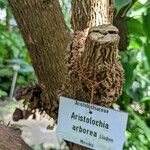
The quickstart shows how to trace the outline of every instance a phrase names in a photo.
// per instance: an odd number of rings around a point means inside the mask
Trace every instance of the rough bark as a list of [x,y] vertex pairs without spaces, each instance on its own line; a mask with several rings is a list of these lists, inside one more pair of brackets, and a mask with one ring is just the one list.
[[[70,98],[77,99],[81,101],[85,101],[91,104],[103,105],[108,107],[112,107],[115,102],[122,92],[123,76],[124,71],[123,70],[119,60],[118,49],[119,40],[118,29],[112,25],[111,26],[112,21],[113,11],[113,1],[105,1],[91,0],[89,5],[89,1],[82,1],[74,0],[73,3],[73,16],[72,14],[73,25],[75,32],[74,36],[69,48],[68,53],[67,61],[66,65],[68,70],[67,69],[66,81],[62,90],[62,95]],[[73,144],[68,142],[69,148],[72,150],[82,150],[89,149],[79,145]],[[101,5],[101,7],[96,7]]]
[[[118,48],[119,40],[118,29],[111,25],[103,25],[95,27],[90,29],[88,34],[84,31],[76,32],[73,41],[70,46],[70,50],[68,56],[68,63],[67,61],[68,71],[67,80],[66,80],[62,94],[64,96],[82,101],[88,102],[91,104],[95,104],[103,106],[112,107],[122,92],[123,76],[123,70],[121,65],[119,61]],[[70,150],[75,150],[79,149],[84,150],[84,148],[75,144],[69,144]]]
[[4,126],[6,125],[0,124],[0,150],[31,150],[31,147],[30,147],[25,143],[21,137],[21,131],[18,129],[16,129],[9,127]]
[[56,92],[61,86],[63,82],[65,69],[64,60],[66,52],[66,48],[70,38],[66,25],[65,25],[59,2],[58,0],[9,0],[9,3],[12,9],[15,18],[22,33],[25,42],[32,60],[32,63],[39,82],[43,90],[42,94],[44,98],[42,99],[41,104],[43,108],[49,115],[55,119],[57,118],[58,100]]
[[113,13],[114,9],[113,4],[113,0],[78,0],[72,0],[72,25],[74,29],[74,31],[81,31],[87,28],[89,28],[100,25],[105,24],[111,24],[113,20]]

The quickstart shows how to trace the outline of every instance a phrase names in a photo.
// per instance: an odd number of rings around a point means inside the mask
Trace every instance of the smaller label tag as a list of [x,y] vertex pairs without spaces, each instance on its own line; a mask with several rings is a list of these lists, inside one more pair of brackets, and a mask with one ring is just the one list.
[[60,97],[60,101],[58,119],[57,135],[61,138],[68,141],[96,150],[121,150],[123,146],[124,140],[125,142],[125,137],[124,133],[125,133],[128,115],[127,113],[95,105],[92,105],[91,109],[91,113],[89,113],[89,110],[90,104],[83,102],[75,100],[70,99],[65,97]]

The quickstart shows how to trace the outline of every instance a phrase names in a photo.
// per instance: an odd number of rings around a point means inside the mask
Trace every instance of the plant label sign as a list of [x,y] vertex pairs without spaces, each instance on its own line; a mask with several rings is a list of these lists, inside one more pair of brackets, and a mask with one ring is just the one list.
[[96,150],[122,150],[123,145],[125,140],[125,133],[128,115],[127,113],[95,105],[91,105],[88,103],[83,102],[71,99],[64,97],[60,97],[60,101],[58,118],[58,122],[57,133],[58,137],[71,142],[90,148]]

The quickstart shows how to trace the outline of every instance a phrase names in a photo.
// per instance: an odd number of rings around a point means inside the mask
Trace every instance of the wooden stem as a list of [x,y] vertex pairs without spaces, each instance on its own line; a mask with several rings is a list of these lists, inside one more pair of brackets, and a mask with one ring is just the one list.
[[105,24],[112,24],[113,18],[114,4],[113,0],[78,0],[72,0],[72,25],[74,29],[74,31],[81,31],[87,28],[89,28],[100,25]]
[[[123,76],[124,72],[121,65],[119,61],[118,50],[118,46],[120,38],[118,34],[118,29],[111,24],[113,19],[113,0],[93,0],[89,1],[85,0],[82,1],[78,0],[73,0],[73,5],[72,22],[75,32],[74,36],[69,48],[68,52],[67,63],[68,72],[65,84],[62,90],[62,95],[70,98],[91,103],[93,104],[102,105],[109,107],[111,107],[113,104],[121,94],[122,92]],[[87,150],[88,148],[71,143],[68,143],[70,150]]]
[[30,147],[22,140],[21,135],[21,131],[19,129],[15,129],[13,128],[7,127],[4,125],[0,124],[0,150],[32,150],[32,148]]
[[70,35],[65,24],[61,10],[60,5],[58,0],[8,0],[11,7],[16,20],[21,31],[23,35],[24,40],[29,51],[32,61],[33,66],[39,82],[42,85],[43,89],[47,95],[46,98],[43,98],[44,101],[42,103],[44,109],[49,115],[55,119],[57,118],[58,100],[57,91],[61,86],[64,80],[65,67],[64,63],[65,63],[64,59],[66,52],[66,48],[68,43],[70,39]]
[[[87,37],[86,38],[87,32],[80,32],[75,35],[72,43],[70,47],[70,51],[67,64],[69,74],[68,74],[66,83],[64,87],[65,87],[62,94],[64,96],[86,102],[103,106],[111,107],[122,93],[122,87],[124,79],[124,72],[121,65],[119,60],[118,49],[119,40],[118,29],[112,25],[103,25],[95,27],[90,29]],[[75,150],[79,149],[84,150],[84,148],[75,144],[68,145],[71,150]]]

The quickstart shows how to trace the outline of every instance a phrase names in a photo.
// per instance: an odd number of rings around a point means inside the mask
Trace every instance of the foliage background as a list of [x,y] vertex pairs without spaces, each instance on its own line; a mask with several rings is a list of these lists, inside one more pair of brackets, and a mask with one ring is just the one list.
[[20,65],[20,68],[18,72],[18,75],[16,83],[16,87],[24,86],[29,84],[30,83],[35,82],[35,78],[32,66],[31,65],[31,61],[28,53],[22,38],[18,29],[15,21],[13,17],[10,9],[6,0],[0,0],[0,48],[0,98],[5,97],[9,95],[10,88],[12,83],[13,75],[17,66],[19,67]]
[[[127,49],[120,51],[121,60],[125,71],[125,83],[123,89],[123,93],[118,102],[122,110],[123,110],[129,113],[129,117],[127,129],[126,134],[127,139],[124,146],[124,150],[150,150],[150,1],[144,0],[136,1],[136,2],[128,12],[127,15],[128,33],[128,37],[129,45]],[[9,95],[14,73],[16,70],[16,65],[20,67],[17,78],[16,85],[15,87],[25,86],[36,82],[36,80],[29,55],[22,38],[18,29],[15,21],[6,0],[0,0],[0,99],[2,100],[6,99]],[[60,0],[66,23],[71,32],[70,16],[71,0]],[[125,6],[132,2],[132,0],[115,0],[116,13],[119,13],[122,9]]]

